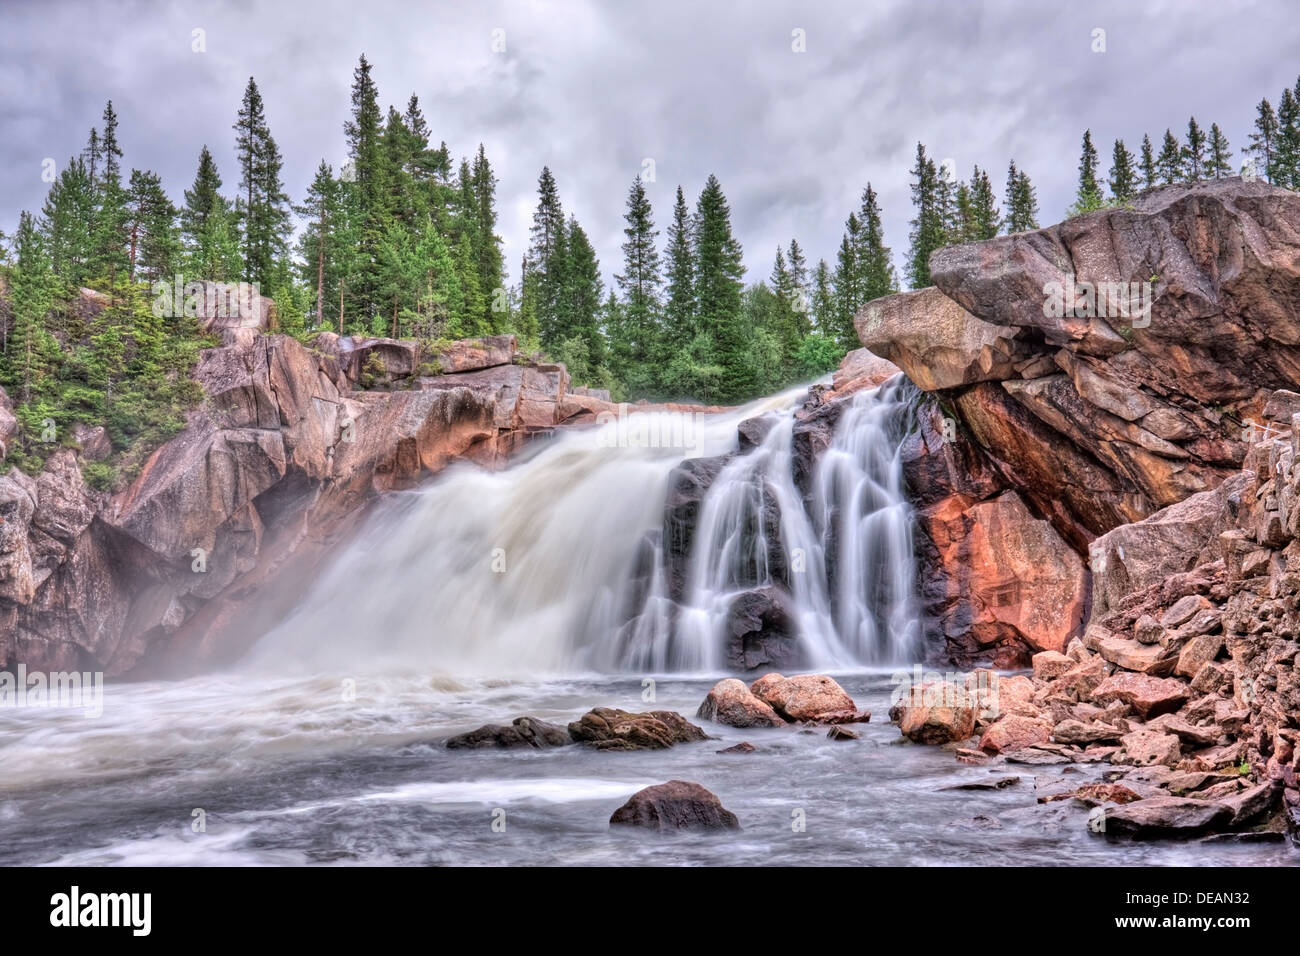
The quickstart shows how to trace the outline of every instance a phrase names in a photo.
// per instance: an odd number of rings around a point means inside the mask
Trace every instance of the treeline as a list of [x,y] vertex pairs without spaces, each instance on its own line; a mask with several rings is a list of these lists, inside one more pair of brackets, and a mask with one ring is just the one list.
[[[155,172],[127,168],[111,101],[81,151],[60,169],[38,216],[23,212],[11,241],[0,235],[0,375],[22,427],[7,457],[33,469],[74,424],[104,425],[119,456],[87,472],[105,486],[135,467],[147,448],[182,426],[186,409],[200,398],[189,376],[198,349],[208,343],[191,317],[164,306],[154,284],[175,279],[251,283],[275,300],[281,330],[309,341],[323,329],[351,335],[447,339],[513,332],[525,348],[567,363],[576,382],[609,388],[617,398],[693,399],[711,403],[740,402],[831,370],[858,342],[852,319],[865,303],[899,288],[876,191],[867,183],[833,256],[812,261],[795,237],[775,249],[769,275],[749,283],[722,184],[710,175],[692,205],[679,185],[663,229],[640,176],[627,189],[620,268],[608,289],[587,231],[564,207],[553,171],[542,169],[529,245],[511,284],[497,230],[496,177],[483,147],[459,160],[435,136],[416,96],[383,110],[371,65],[363,55],[353,73],[351,108],[343,129],[348,161],[338,170],[322,159],[300,203],[283,186],[283,163],[257,82],[250,77],[232,127],[237,166],[229,192],[207,145],[200,150],[193,182],[175,204]],[[929,257],[939,247],[1038,227],[1038,202],[1027,173],[1010,162],[1000,201],[989,172],[976,166],[965,181],[918,143],[911,172],[913,213],[902,273],[913,289],[930,284]],[[1193,118],[1181,140],[1168,130],[1158,151],[1146,136],[1137,156],[1116,140],[1109,178],[1103,183],[1090,131],[1085,133],[1074,213],[1129,201],[1143,187],[1231,174],[1230,148],[1217,124],[1205,133]],[[1261,101],[1246,154],[1259,177],[1300,189],[1300,80],[1274,109]],[[91,309],[81,288],[94,290]]]
[[[1191,116],[1182,140],[1167,128],[1157,152],[1149,135],[1144,135],[1138,155],[1133,153],[1120,138],[1114,141],[1109,175],[1104,184],[1098,174],[1099,158],[1089,129],[1083,134],[1076,199],[1066,214],[1073,215],[1131,201],[1141,190],[1159,185],[1223,178],[1237,174],[1230,145],[1217,123],[1212,123],[1208,132]],[[1247,178],[1260,178],[1279,186],[1300,190],[1300,77],[1293,88],[1283,90],[1276,113],[1267,97],[1257,105],[1254,126],[1247,145],[1240,150],[1246,158],[1239,172]]]

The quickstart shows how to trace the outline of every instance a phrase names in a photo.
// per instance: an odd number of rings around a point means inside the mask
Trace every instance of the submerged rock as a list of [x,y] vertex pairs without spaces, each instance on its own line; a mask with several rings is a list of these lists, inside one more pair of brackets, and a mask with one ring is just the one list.
[[718,754],[746,754],[756,752],[756,748],[748,742],[742,742],[735,745],[717,751]]
[[1094,829],[1105,834],[1141,839],[1196,836],[1231,821],[1234,812],[1225,805],[1207,800],[1167,796],[1156,796],[1099,811],[1104,815]]
[[475,730],[449,738],[446,743],[447,749],[475,749],[525,747],[539,748],[570,745],[575,742],[566,728],[531,717],[524,716],[515,719],[511,725],[486,725]]
[[610,819],[610,825],[627,825],[662,831],[741,829],[737,817],[722,806],[718,797],[697,783],[678,780],[672,780],[664,784],[648,787],[635,793],[624,805],[614,812]]
[[708,739],[708,735],[700,728],[673,711],[656,711],[644,713],[630,713],[619,709],[599,707],[593,709],[568,726],[569,734],[577,741],[601,750],[631,750],[664,749],[678,743],[698,741]]

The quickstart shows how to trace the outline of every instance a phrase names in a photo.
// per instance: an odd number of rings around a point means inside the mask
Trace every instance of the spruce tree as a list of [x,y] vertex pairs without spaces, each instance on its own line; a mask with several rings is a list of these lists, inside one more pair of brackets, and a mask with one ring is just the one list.
[[630,386],[645,389],[649,376],[643,374],[635,384],[628,377],[632,370],[650,366],[652,362],[667,359],[663,353],[660,290],[662,283],[652,208],[639,174],[629,189],[624,217],[623,271],[615,276],[622,297],[619,334],[611,344],[616,372]]
[[[975,166],[970,185],[972,212],[972,227],[969,240],[984,240],[994,238],[1001,229],[1002,221],[996,197],[987,171]],[[879,212],[877,208],[875,216],[878,230]]]
[[7,344],[9,375],[8,385],[16,391],[16,397],[21,404],[28,405],[42,393],[46,378],[51,373],[50,360],[55,349],[43,324],[53,304],[54,285],[51,264],[32,216],[24,211],[20,215],[14,242],[14,264],[10,272],[10,293],[13,318],[13,334]]
[[792,238],[788,249],[787,258],[791,289],[791,304],[796,313],[800,334],[806,334],[811,330],[810,307],[811,292],[806,257],[797,240]]
[[1121,139],[1116,139],[1113,146],[1112,161],[1108,182],[1113,199],[1119,203],[1127,203],[1133,199],[1138,190],[1137,173],[1135,166],[1135,158]]
[[334,178],[332,169],[322,158],[303,203],[293,210],[308,223],[299,244],[302,278],[314,292],[314,319],[317,326],[326,325],[335,300],[337,278],[334,273],[335,234],[338,224],[340,197],[340,185]]
[[1206,150],[1207,142],[1205,134],[1193,116],[1189,121],[1186,142],[1182,148],[1182,156],[1185,175],[1189,181],[1195,182],[1204,178],[1206,159]]
[[813,273],[811,304],[815,328],[818,333],[825,337],[833,339],[837,337],[837,330],[835,326],[835,301],[831,281],[831,271],[825,259],[820,259]]
[[1182,154],[1182,148],[1172,131],[1167,129],[1165,134],[1160,153],[1157,159],[1157,168],[1162,181],[1166,184],[1171,184],[1182,180],[1184,173]]
[[222,181],[207,145],[202,148],[193,186],[184,192],[185,204],[180,213],[181,233],[186,264],[185,269],[190,278],[227,282],[236,280],[242,272],[237,231],[231,204],[220,192]]
[[1277,113],[1278,130],[1273,155],[1273,170],[1269,180],[1277,185],[1300,190],[1300,102],[1290,89],[1285,89],[1280,98]]
[[70,290],[85,285],[90,277],[95,258],[93,239],[97,220],[96,188],[84,159],[78,157],[69,161],[51,187],[42,210],[41,227],[45,248],[51,260],[53,271],[65,289]]
[[913,204],[916,214],[911,222],[910,241],[911,245],[908,258],[907,273],[910,284],[915,289],[930,285],[929,258],[932,252],[944,245],[947,240],[948,207],[949,187],[941,178],[934,162],[926,154],[924,144],[918,143],[915,164],[911,171],[913,178],[911,190]]
[[504,260],[501,249],[501,237],[496,233],[497,217],[495,202],[496,179],[481,142],[473,163],[471,179],[475,201],[476,227],[474,255],[477,263],[478,285],[484,300],[484,325],[492,333],[504,332],[509,321],[509,313],[502,309],[494,310],[493,306],[502,304],[506,278]]
[[856,337],[853,319],[864,300],[861,286],[863,270],[858,263],[858,253],[862,244],[861,234],[862,230],[857,214],[853,211],[846,222],[846,229],[836,254],[836,263],[831,281],[834,294],[834,311],[833,334],[836,340],[847,347]]
[[606,349],[600,326],[603,307],[603,283],[600,276],[599,263],[589,239],[575,217],[570,215],[564,231],[565,263],[561,296],[562,308],[562,321],[560,325],[561,343],[567,342],[569,351],[578,348],[578,354],[584,354],[586,366],[584,378],[591,380],[606,364]]
[[710,335],[716,352],[716,362],[723,369],[712,399],[726,403],[737,402],[753,395],[755,376],[749,353],[750,344],[741,308],[742,279],[744,272],[742,248],[732,233],[729,204],[715,175],[710,174],[696,205],[694,237],[694,285],[699,327]]
[[117,142],[117,118],[110,99],[106,105],[102,118],[104,126],[99,149],[102,168],[97,186],[98,202],[93,239],[94,254],[93,274],[107,278],[111,286],[126,275],[128,268],[127,235],[127,194],[121,180],[121,161],[123,154]]
[[1241,151],[1252,160],[1257,175],[1273,183],[1275,174],[1274,161],[1274,153],[1279,130],[1277,118],[1269,101],[1265,98],[1258,104],[1254,130],[1249,136],[1247,146]]
[[1150,189],[1158,184],[1158,169],[1153,147],[1149,135],[1144,134],[1141,149],[1141,157],[1142,185],[1144,189]]
[[241,192],[237,210],[242,229],[242,246],[244,262],[244,278],[268,293],[273,289],[277,263],[286,255],[288,236],[290,232],[289,198],[284,191],[281,175],[283,162],[278,148],[267,125],[262,98],[254,79],[250,76],[234,128],[237,134],[236,145],[241,174],[240,185]]
[[1027,174],[1017,168],[1013,159],[1009,166],[1007,185],[1007,233],[1012,234],[1039,228],[1037,219],[1038,208],[1035,190]]
[[170,282],[180,267],[180,243],[176,230],[177,211],[163,189],[160,176],[150,171],[132,170],[129,186],[128,217],[129,239],[129,276],[132,281],[139,280],[148,283],[164,280]]
[[672,351],[676,352],[686,347],[696,334],[695,290],[692,238],[693,229],[690,214],[682,188],[677,187],[672,221],[667,232],[667,254],[665,307],[664,311],[666,336]]
[[1069,211],[1069,215],[1077,215],[1101,208],[1105,204],[1097,174],[1098,154],[1092,142],[1089,129],[1083,135],[1078,172],[1079,176],[1075,202]]
[[530,232],[530,246],[528,254],[528,276],[533,285],[532,291],[541,345],[546,348],[558,346],[565,336],[565,317],[561,314],[565,267],[565,219],[555,180],[548,167],[544,167],[538,180],[538,202]]
[[377,88],[371,73],[372,67],[363,53],[354,71],[351,93],[351,114],[343,125],[351,165],[345,170],[345,179],[350,180],[347,194],[358,244],[355,275],[349,284],[347,309],[355,311],[357,320],[368,322],[380,309],[376,269],[379,244],[387,233],[388,172],[382,134],[383,119],[378,102]]
[[1209,137],[1208,156],[1205,171],[1206,178],[1219,179],[1233,175],[1233,170],[1231,164],[1231,150],[1226,137],[1215,122],[1211,127]]

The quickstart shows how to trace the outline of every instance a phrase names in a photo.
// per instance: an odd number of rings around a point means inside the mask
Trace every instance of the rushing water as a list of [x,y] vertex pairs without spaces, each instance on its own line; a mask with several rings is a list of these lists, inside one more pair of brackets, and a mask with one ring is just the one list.
[[[855,397],[804,490],[792,478],[794,412],[805,393],[798,389],[731,414],[684,421],[664,416],[563,433],[502,473],[455,466],[422,491],[390,496],[356,541],[334,557],[300,607],[231,671],[178,681],[109,685],[100,716],[53,708],[0,709],[0,863],[141,864],[343,863],[672,864],[1293,863],[1291,851],[1277,846],[1111,844],[1088,833],[1085,811],[1066,803],[1037,804],[1034,787],[1096,779],[1102,768],[964,767],[945,750],[905,745],[884,717],[897,682],[883,665],[915,660],[920,650],[911,565],[911,524],[898,457],[905,395],[886,387]],[[718,675],[727,608],[736,593],[776,581],[786,584],[799,640],[815,669],[833,671],[858,703],[877,715],[858,741],[832,742],[817,730],[706,727],[718,740],[646,753],[602,753],[575,746],[543,751],[447,751],[441,742],[451,734],[526,714],[563,723],[598,705],[693,713]],[[757,447],[730,458],[702,501],[680,606],[670,610],[659,534],[669,476],[684,457],[734,453],[739,421],[769,414],[772,426]],[[669,779],[698,780],[740,818],[744,832],[663,840],[608,827],[609,814],[639,788]],[[800,571],[774,569],[765,515],[776,513],[783,561],[798,554]],[[1020,779],[997,791],[949,789],[995,776]],[[753,755],[718,755],[716,751],[744,739],[759,748]],[[637,579],[648,547],[654,559],[649,580]]]

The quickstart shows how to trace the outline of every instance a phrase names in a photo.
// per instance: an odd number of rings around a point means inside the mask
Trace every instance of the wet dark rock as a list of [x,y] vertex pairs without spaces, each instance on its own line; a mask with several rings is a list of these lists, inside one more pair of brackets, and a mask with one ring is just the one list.
[[649,787],[637,792],[610,817],[610,825],[627,825],[662,831],[695,830],[738,830],[740,826],[737,817],[722,806],[718,797],[697,783],[677,780],[673,780],[663,784]]
[[535,749],[569,745],[574,742],[568,730],[561,726],[525,716],[517,718],[509,725],[486,725],[475,730],[449,738],[446,743],[447,749],[472,749],[530,747]]
[[630,713],[619,709],[599,707],[593,709],[567,727],[572,738],[600,750],[632,750],[665,749],[675,744],[709,739],[704,731],[675,712],[657,711],[642,713]]
[[750,590],[739,595],[733,602],[728,613],[727,628],[726,661],[729,668],[746,671],[762,668],[788,668],[800,666],[803,658],[798,642],[796,630],[788,608],[789,597],[783,590],[769,586]]

